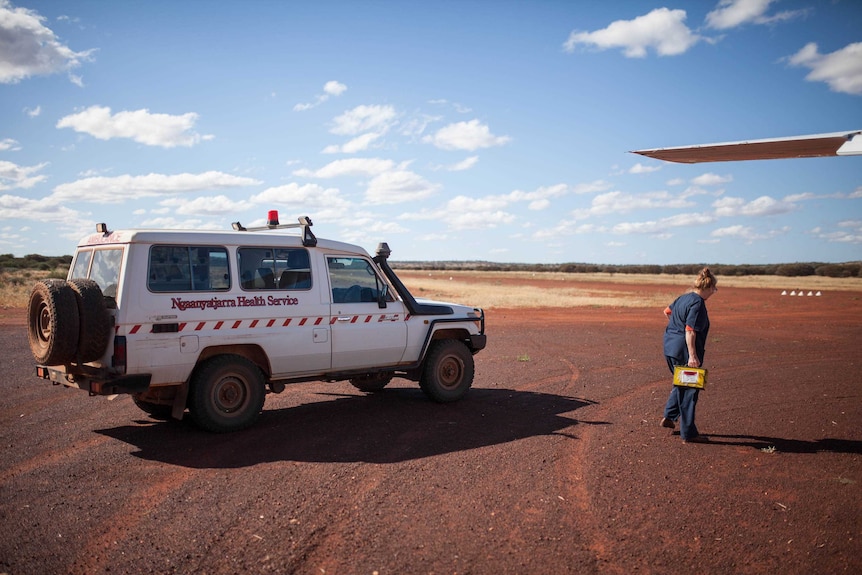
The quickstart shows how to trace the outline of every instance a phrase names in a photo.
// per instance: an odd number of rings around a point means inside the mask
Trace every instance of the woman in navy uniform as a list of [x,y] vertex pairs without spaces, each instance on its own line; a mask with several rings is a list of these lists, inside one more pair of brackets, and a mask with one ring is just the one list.
[[[673,374],[674,366],[702,367],[706,341],[710,325],[705,301],[717,291],[717,280],[707,266],[701,270],[696,279],[692,290],[680,296],[664,310],[668,323],[664,336],[664,351],[669,369]],[[707,438],[699,434],[695,421],[695,410],[700,389],[673,385],[660,426],[673,429],[678,418],[680,425],[680,435],[684,442],[706,442]]]

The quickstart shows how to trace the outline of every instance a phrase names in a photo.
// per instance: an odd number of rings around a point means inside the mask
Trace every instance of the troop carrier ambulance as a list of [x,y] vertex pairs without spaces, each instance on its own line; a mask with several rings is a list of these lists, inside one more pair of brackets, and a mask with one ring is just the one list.
[[[79,243],[66,280],[43,280],[34,285],[28,307],[28,335],[39,378],[88,391],[92,395],[132,394],[135,403],[151,416],[182,418],[187,409],[198,426],[216,432],[237,430],[253,424],[261,413],[266,392],[281,393],[290,382],[347,380],[363,392],[380,391],[395,376],[417,381],[427,397],[439,402],[457,401],[470,389],[474,375],[474,355],[486,346],[483,309],[415,299],[388,264],[389,247],[381,243],[373,258],[360,246],[316,238],[306,216],[294,224],[279,225],[277,212],[269,212],[267,226],[247,229],[237,222],[233,231],[121,230],[109,232],[105,223]],[[300,235],[277,231],[296,227]]]

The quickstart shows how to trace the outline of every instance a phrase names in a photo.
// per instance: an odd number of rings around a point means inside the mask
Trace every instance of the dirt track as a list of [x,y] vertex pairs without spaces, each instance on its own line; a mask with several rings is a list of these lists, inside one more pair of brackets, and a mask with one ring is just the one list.
[[478,355],[475,388],[457,405],[428,403],[415,384],[398,379],[381,394],[366,397],[347,384],[302,384],[268,397],[263,417],[255,428],[230,435],[209,435],[184,422],[157,422],[144,416],[125,395],[110,401],[36,380],[23,325],[0,325],[3,373],[0,383],[0,530],[0,571],[11,575],[54,573],[300,573],[304,574],[753,573],[862,573],[862,298],[861,292],[831,292],[819,297],[781,297],[773,290],[723,288],[709,303],[712,328],[706,356],[711,381],[698,406],[698,426],[712,444],[685,444],[657,423],[670,386],[660,347],[664,316],[656,309],[488,310],[489,348]]

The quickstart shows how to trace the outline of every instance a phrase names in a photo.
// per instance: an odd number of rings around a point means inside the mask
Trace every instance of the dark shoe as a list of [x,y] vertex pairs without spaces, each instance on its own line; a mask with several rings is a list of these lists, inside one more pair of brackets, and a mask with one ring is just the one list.
[[703,435],[698,435],[693,437],[683,440],[684,443],[709,443],[709,438]]
[[661,427],[670,428],[668,429],[673,429],[675,428],[675,424],[673,420],[666,418],[662,418],[660,424]]

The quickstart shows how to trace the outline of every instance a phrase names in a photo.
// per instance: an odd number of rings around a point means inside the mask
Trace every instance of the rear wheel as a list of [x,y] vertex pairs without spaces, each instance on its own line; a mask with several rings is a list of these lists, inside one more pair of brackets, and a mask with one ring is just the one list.
[[73,361],[78,344],[79,332],[79,317],[75,294],[71,287],[63,280],[46,279],[38,282],[33,287],[28,304],[28,336],[31,352],[36,362],[45,365],[59,365]]
[[206,430],[216,432],[225,432],[234,431],[248,427],[256,421],[263,407],[265,398],[264,376],[258,366],[243,357],[235,355],[222,355],[210,359],[199,368],[192,378],[191,385],[190,411],[193,419],[197,425]]
[[436,402],[452,402],[461,399],[471,387],[474,375],[474,363],[472,354],[463,342],[456,340],[440,340],[433,343],[426,357],[420,381],[420,387],[427,396]]

